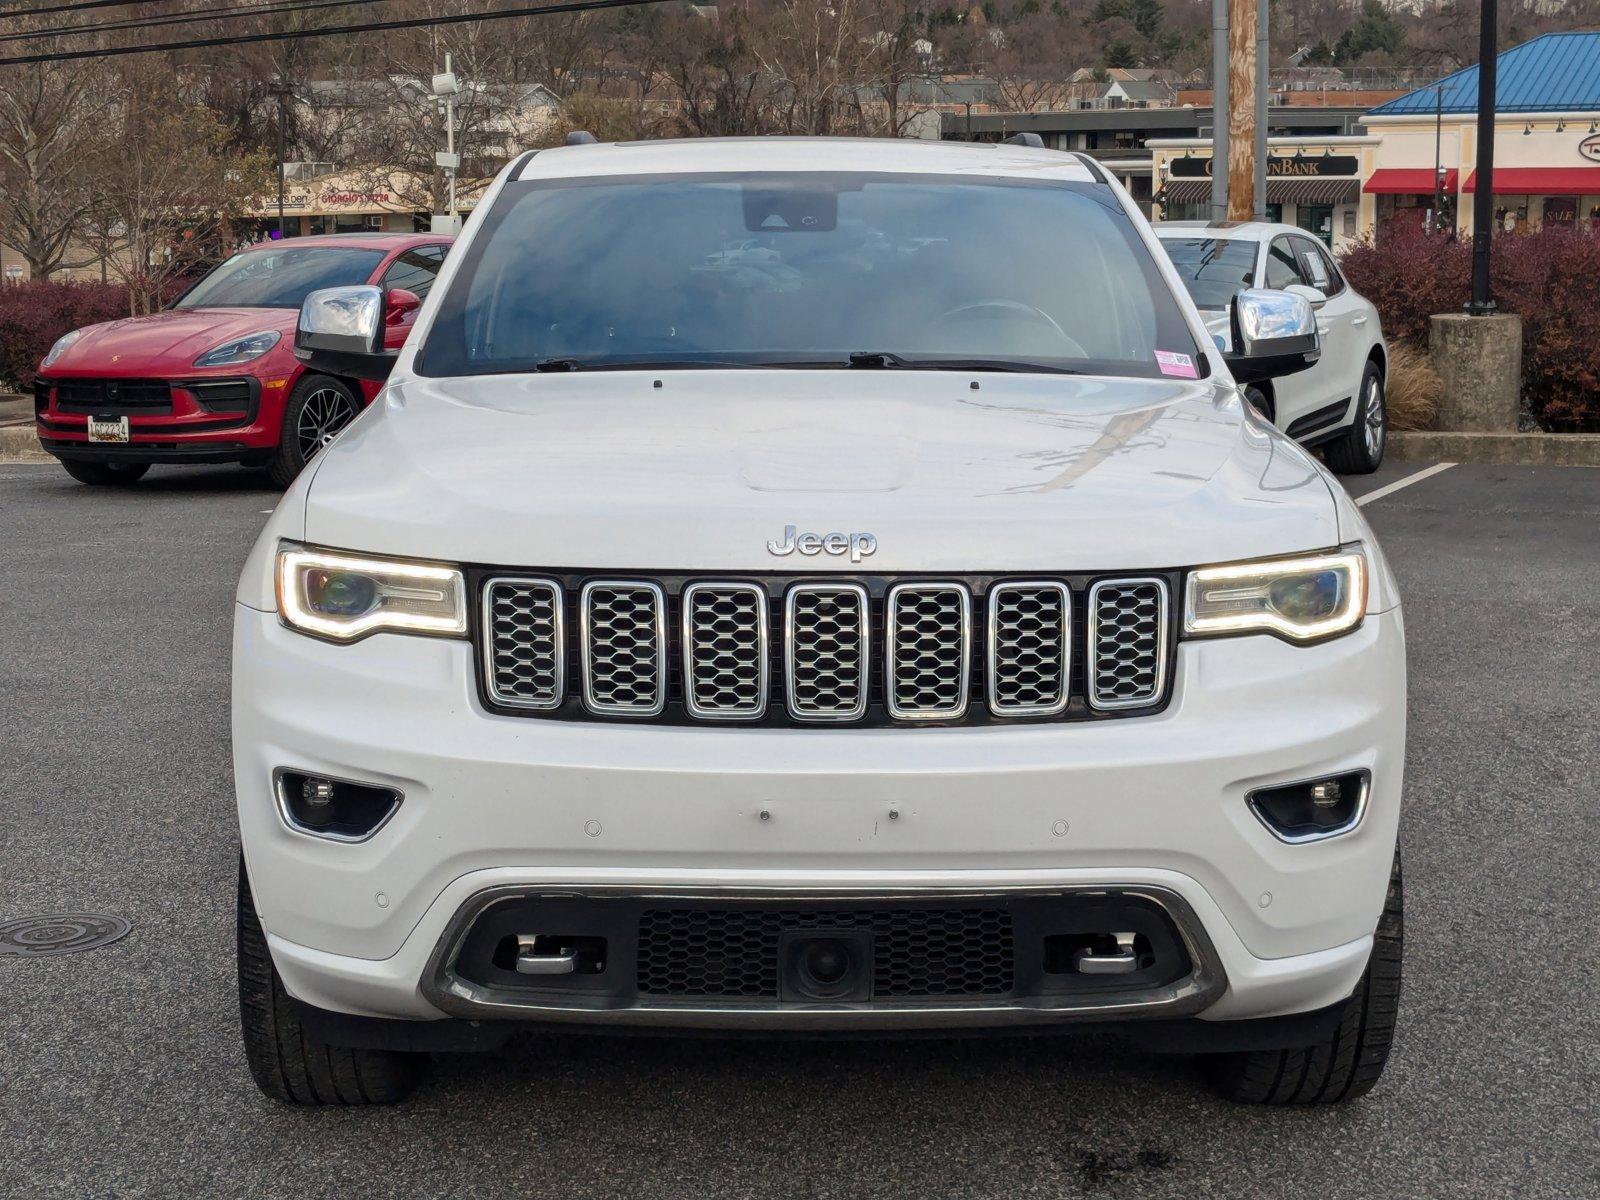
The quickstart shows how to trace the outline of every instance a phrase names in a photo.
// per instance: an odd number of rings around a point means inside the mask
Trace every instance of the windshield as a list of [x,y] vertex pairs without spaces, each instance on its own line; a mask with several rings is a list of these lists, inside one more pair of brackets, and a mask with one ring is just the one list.
[[308,293],[322,288],[366,284],[385,253],[379,250],[349,248],[276,246],[242,253],[225,260],[174,305],[178,309],[210,307],[258,307],[299,309]]
[[1180,311],[1129,217],[1103,185],[957,176],[796,173],[537,180],[507,185],[470,248],[419,356],[418,372],[436,376],[551,370],[689,366],[843,366],[1056,371],[1143,376],[1195,375],[1206,370]]
[[1219,310],[1227,307],[1236,293],[1252,286],[1257,250],[1256,242],[1237,239],[1221,239],[1204,237],[1180,238],[1161,236],[1160,240],[1198,308]]

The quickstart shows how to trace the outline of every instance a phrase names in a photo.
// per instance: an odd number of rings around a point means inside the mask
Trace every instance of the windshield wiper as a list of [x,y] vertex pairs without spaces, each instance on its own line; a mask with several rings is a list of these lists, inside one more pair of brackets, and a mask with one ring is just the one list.
[[549,372],[569,372],[579,370],[579,363],[573,359],[550,358],[538,361],[535,365],[535,370],[542,373]]
[[1038,373],[1076,375],[1084,373],[1071,368],[1017,360],[976,358],[911,358],[890,352],[854,352],[849,355],[849,363],[852,368],[1025,373]]
[[869,369],[905,368],[912,365],[909,361],[896,354],[889,352],[860,351],[850,353],[848,357],[849,364],[852,368]]

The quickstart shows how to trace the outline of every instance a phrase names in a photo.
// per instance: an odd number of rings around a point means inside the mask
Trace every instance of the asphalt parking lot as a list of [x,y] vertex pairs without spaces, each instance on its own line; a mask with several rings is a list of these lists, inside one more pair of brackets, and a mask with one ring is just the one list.
[[[1600,947],[1595,916],[1600,840],[1600,470],[1455,466],[1380,496],[1366,506],[1402,582],[1410,640],[1411,734],[1405,819],[1408,946],[1401,1030],[1388,1074],[1368,1099],[1340,1110],[1266,1111],[1234,1107],[1207,1093],[1187,1060],[1145,1057],[1093,1039],[827,1043],[574,1038],[528,1042],[506,1059],[446,1057],[412,1103],[395,1111],[299,1112],[273,1105],[253,1089],[238,1042],[233,974],[233,881],[237,851],[228,744],[228,608],[239,565],[276,496],[238,469],[157,469],[128,493],[79,487],[53,465],[0,465],[0,918],[80,910],[124,915],[133,932],[97,952],[41,959],[0,957],[0,1196],[266,1196],[1037,1197],[1589,1197],[1600,1195]],[[1366,494],[1415,474],[1426,464],[1398,463],[1352,489]]]

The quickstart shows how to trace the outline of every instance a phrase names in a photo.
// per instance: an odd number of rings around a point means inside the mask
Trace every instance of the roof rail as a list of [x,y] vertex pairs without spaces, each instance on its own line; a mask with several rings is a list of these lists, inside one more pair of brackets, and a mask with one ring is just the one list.
[[568,133],[565,138],[565,145],[570,146],[589,144],[597,144],[598,140],[595,135],[585,130],[575,130]]

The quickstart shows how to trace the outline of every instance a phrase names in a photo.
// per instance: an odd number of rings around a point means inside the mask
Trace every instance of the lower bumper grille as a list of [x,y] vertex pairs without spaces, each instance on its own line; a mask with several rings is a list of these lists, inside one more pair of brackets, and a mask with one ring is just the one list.
[[640,919],[636,986],[641,994],[681,997],[777,997],[779,993],[779,944],[785,930],[821,934],[838,931],[865,931],[874,936],[873,995],[883,997],[1006,996],[1014,987],[1013,921],[1008,911],[990,907],[955,908],[679,908],[647,910]]
[[1215,951],[1191,907],[1177,894],[1161,887],[1021,889],[974,892],[912,887],[891,895],[779,889],[762,895],[709,895],[686,890],[564,886],[547,892],[510,887],[481,892],[458,912],[437,947],[421,983],[428,1000],[447,1014],[614,1024],[734,1028],[891,1029],[1047,1023],[1096,1014],[1186,1015],[1206,1007],[1227,988]]

